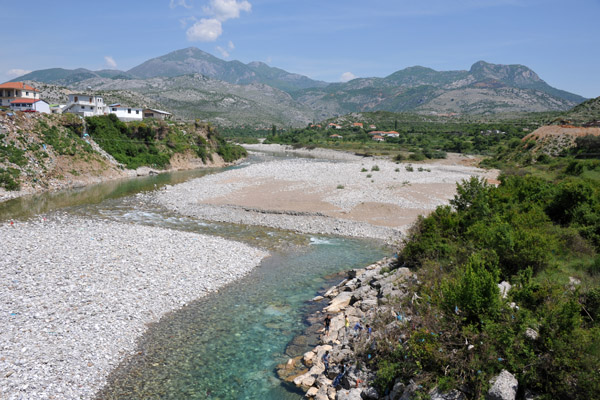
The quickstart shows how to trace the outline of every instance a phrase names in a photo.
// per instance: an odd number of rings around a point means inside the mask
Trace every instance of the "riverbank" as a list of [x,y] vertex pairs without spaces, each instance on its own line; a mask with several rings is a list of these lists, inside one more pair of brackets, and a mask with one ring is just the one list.
[[224,162],[222,158],[216,154],[213,155],[213,161],[207,160],[207,163],[203,163],[201,159],[183,154],[177,154],[172,161],[171,167],[163,170],[160,170],[148,167],[141,167],[134,170],[119,168],[118,163],[113,168],[103,169],[99,171],[94,170],[87,174],[72,175],[65,171],[65,175],[61,174],[56,178],[50,179],[42,185],[38,183],[32,182],[24,183],[22,190],[12,191],[8,191],[0,186],[0,203],[13,199],[21,197],[84,187],[112,181],[132,179],[165,173],[197,169],[222,168],[238,164],[241,160],[231,163]]
[[[295,154],[311,155],[316,158],[278,159],[250,165],[242,169],[234,169],[166,188],[154,195],[157,202],[184,215],[213,221],[265,226],[313,234],[329,234],[353,237],[364,237],[390,241],[397,240],[410,226],[419,215],[427,214],[454,196],[457,182],[476,176],[490,179],[495,177],[497,171],[488,171],[456,163],[400,164],[384,159],[364,158],[352,154],[320,149],[308,150],[298,149]],[[277,152],[289,150],[278,145],[250,145],[248,149]]]
[[148,324],[157,322],[165,313],[184,307],[188,302],[202,297],[247,274],[268,254],[244,244],[215,237],[152,227],[82,219],[66,216],[0,225],[0,240],[5,251],[0,263],[0,327],[0,374],[2,378],[0,397],[8,399],[31,398],[90,399],[105,382],[108,373],[135,349],[136,340],[145,332]]

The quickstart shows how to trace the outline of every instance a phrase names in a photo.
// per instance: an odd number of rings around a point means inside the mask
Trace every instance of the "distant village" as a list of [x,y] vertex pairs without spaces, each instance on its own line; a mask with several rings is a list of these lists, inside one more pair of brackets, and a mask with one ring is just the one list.
[[[368,128],[370,130],[368,133],[372,140],[380,142],[384,142],[386,137],[393,138],[397,138],[401,135],[395,131],[380,131],[374,130],[377,128],[376,125],[369,125]],[[341,125],[334,123],[329,123],[325,129],[335,129],[340,130],[344,128]],[[355,122],[351,124],[350,128],[359,129],[364,129],[364,124],[359,122]],[[332,134],[328,136],[333,139],[342,139],[344,136],[337,134]],[[309,128],[322,128],[322,126],[313,124]]]
[[8,82],[0,85],[0,107],[8,107],[11,111],[34,112],[53,114],[72,113],[83,117],[98,116],[113,114],[120,120],[125,122],[134,121],[141,121],[147,118],[166,120],[171,118],[172,114],[168,112],[156,109],[131,107],[118,103],[106,105],[102,97],[88,94],[68,94],[68,104],[50,104],[41,98],[38,90],[33,87],[22,82]]

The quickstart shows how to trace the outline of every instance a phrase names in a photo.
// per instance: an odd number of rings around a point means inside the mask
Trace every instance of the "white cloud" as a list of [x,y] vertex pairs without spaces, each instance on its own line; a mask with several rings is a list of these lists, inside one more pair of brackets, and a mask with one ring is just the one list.
[[187,4],[186,0],[170,0],[170,8],[172,9],[178,7],[176,6],[181,6],[188,9],[191,9],[192,7],[191,5]]
[[216,40],[222,33],[222,25],[220,21],[216,19],[202,19],[194,23],[186,32],[187,37],[188,41],[192,41],[211,42]]
[[235,46],[231,40],[228,43],[228,48],[230,51],[235,49]]
[[116,62],[112,56],[105,56],[104,58],[106,66],[110,68],[115,68],[117,67],[117,63]]
[[16,68],[18,69],[11,69],[7,71],[6,70],[6,75],[10,77],[16,77],[24,75],[33,72],[30,70],[20,69]]
[[251,4],[246,0],[239,1],[237,0],[211,0],[209,7],[204,7],[204,11],[209,14],[214,16],[218,20],[223,22],[229,19],[239,18],[242,10],[247,12],[251,11]]
[[343,82],[347,82],[349,81],[357,78],[357,76],[350,72],[344,72],[340,77],[340,81]]
[[220,53],[223,58],[228,58],[230,55],[228,51],[220,46],[216,46],[216,50]]

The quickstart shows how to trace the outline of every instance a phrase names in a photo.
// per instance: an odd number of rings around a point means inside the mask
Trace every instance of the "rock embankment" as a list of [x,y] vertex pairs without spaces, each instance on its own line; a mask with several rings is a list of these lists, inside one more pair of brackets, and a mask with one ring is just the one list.
[[[307,398],[318,400],[358,400],[362,399],[409,400],[422,394],[422,388],[411,380],[407,382],[396,380],[391,391],[380,394],[374,385],[376,374],[369,367],[369,360],[376,356],[378,346],[382,344],[394,346],[406,339],[402,331],[414,321],[411,309],[399,309],[399,300],[404,299],[416,302],[423,300],[412,289],[419,283],[417,275],[408,268],[394,268],[394,259],[386,258],[363,269],[351,270],[346,279],[313,300],[329,302],[321,312],[308,319],[314,323],[324,324],[326,314],[331,318],[329,331],[323,328],[320,337],[320,344],[313,349],[278,366],[278,376],[283,380],[304,390]],[[493,400],[515,400],[519,383],[510,372],[504,370],[490,382],[490,389],[486,398]],[[428,398],[434,400],[465,400],[467,395],[456,389],[443,393],[434,387],[428,394]]]
[[147,324],[157,322],[163,314],[181,307],[245,275],[269,254],[244,244],[215,237],[160,228],[65,217],[55,217],[51,219],[1,225],[0,232],[3,254],[0,261],[0,399],[90,399],[104,383],[108,373],[135,349],[136,341],[146,329]]

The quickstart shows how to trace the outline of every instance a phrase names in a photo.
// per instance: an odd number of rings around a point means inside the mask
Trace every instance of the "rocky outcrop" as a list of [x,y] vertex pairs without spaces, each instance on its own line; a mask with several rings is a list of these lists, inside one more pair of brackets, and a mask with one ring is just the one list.
[[[417,279],[416,275],[406,268],[391,269],[393,259],[386,258],[363,269],[349,271],[347,278],[327,291],[324,296],[315,299],[322,301],[329,301],[323,312],[331,316],[330,328],[328,333],[323,327],[320,338],[320,345],[303,355],[300,360],[291,359],[288,363],[279,366],[278,373],[281,378],[303,389],[307,397],[317,399],[374,399],[385,398],[389,399],[408,398],[415,389],[400,383],[394,386],[394,390],[384,397],[371,385],[375,377],[374,373],[356,362],[356,351],[368,349],[383,332],[370,331],[368,322],[375,319],[379,313],[395,313],[389,302],[392,297],[403,297],[408,295],[408,283]],[[328,351],[328,367],[326,371],[323,357]],[[290,363],[295,364],[296,376],[290,371]],[[400,326],[406,321],[398,319],[393,324]]]

